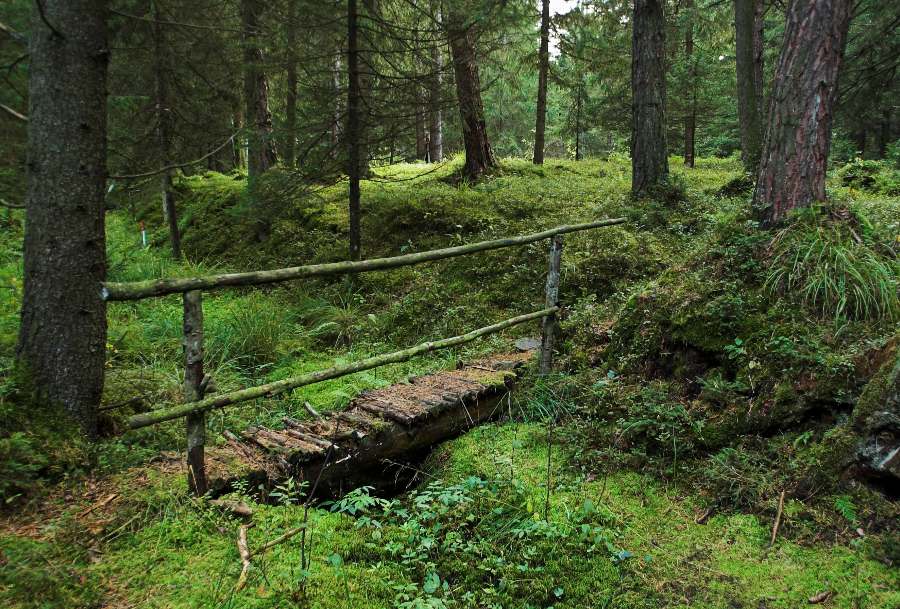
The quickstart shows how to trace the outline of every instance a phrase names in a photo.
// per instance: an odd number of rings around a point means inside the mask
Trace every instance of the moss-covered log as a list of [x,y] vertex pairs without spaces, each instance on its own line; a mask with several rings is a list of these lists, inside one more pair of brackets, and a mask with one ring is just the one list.
[[293,267],[272,270],[222,274],[190,278],[171,278],[138,282],[120,283],[108,282],[102,286],[102,297],[108,301],[120,301],[135,300],[195,290],[208,290],[229,287],[257,285],[295,280],[302,278],[344,274],[351,274],[395,268],[513,246],[523,245],[564,234],[625,223],[626,218],[615,218],[580,224],[562,226],[536,233],[392,257],[371,259],[357,262],[350,261]]

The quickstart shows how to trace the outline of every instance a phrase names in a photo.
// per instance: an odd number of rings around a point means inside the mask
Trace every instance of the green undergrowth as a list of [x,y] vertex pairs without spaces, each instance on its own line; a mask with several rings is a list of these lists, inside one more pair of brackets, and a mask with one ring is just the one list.
[[[890,607],[899,602],[897,572],[880,561],[882,537],[847,535],[811,546],[790,539],[802,505],[793,500],[786,506],[782,534],[769,549],[770,519],[738,513],[713,514],[704,525],[694,522],[704,504],[686,482],[633,471],[579,468],[568,443],[568,427],[555,427],[549,443],[546,426],[536,423],[506,423],[482,427],[440,447],[423,467],[420,486],[397,499],[381,499],[360,488],[337,502],[311,509],[306,520],[300,491],[282,484],[279,504],[256,504],[251,488],[237,497],[252,507],[251,549],[306,521],[307,543],[298,536],[253,559],[245,589],[235,591],[240,565],[236,542],[239,522],[206,503],[186,497],[180,471],[160,471],[150,467],[119,474],[108,481],[102,492],[122,492],[115,510],[84,517],[85,503],[77,499],[63,507],[49,503],[62,514],[38,527],[39,538],[1,534],[0,542],[7,565],[0,576],[0,600],[9,607],[92,606],[102,600],[107,606],[184,607],[444,608],[462,607],[547,608],[755,607],[786,608],[804,605],[814,595],[830,590],[832,607]],[[832,508],[838,517],[857,518],[850,498]]]

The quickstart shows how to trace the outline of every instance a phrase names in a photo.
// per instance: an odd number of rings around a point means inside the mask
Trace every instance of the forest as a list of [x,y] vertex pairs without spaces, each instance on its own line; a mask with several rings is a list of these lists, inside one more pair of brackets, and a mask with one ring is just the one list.
[[0,8],[0,606],[13,608],[590,609],[695,609],[900,609],[900,3],[872,0],[5,0]]

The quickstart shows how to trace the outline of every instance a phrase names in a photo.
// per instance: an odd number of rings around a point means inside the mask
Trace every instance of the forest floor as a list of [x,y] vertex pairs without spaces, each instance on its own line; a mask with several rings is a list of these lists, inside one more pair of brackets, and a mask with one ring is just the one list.
[[[541,169],[521,160],[504,160],[500,172],[476,186],[450,184],[458,159],[437,170],[416,164],[381,169],[364,185],[363,256],[394,255],[605,217],[627,216],[630,225],[566,237],[561,299],[572,306],[558,375],[526,381],[510,400],[510,416],[440,446],[420,467],[417,486],[394,498],[378,498],[363,487],[338,501],[306,510],[302,487],[288,480],[266,494],[245,485],[233,497],[252,507],[251,549],[305,522],[308,535],[294,538],[253,559],[246,588],[235,590],[241,565],[236,541],[241,520],[186,494],[181,425],[172,423],[111,438],[94,448],[57,442],[54,429],[17,431],[3,441],[5,511],[0,517],[0,605],[14,607],[198,607],[433,608],[732,607],[776,609],[817,603],[830,607],[900,607],[895,501],[854,482],[786,498],[775,543],[769,546],[782,474],[761,458],[757,469],[735,465],[717,448],[705,452],[689,441],[679,419],[666,419],[665,451],[624,434],[620,413],[586,423],[583,415],[604,408],[618,372],[598,364],[598,343],[574,326],[605,331],[614,323],[606,303],[621,305],[688,259],[699,242],[746,212],[746,192],[720,193],[741,171],[736,160],[701,159],[693,171],[672,163],[684,201],[648,203],[637,210],[628,197],[629,161],[615,157],[601,161],[549,161]],[[218,292],[204,297],[209,366],[221,392],[473,329],[541,306],[546,243],[337,281],[311,281],[279,288]],[[344,259],[345,184],[298,191],[288,176],[276,173],[266,182],[268,206],[248,207],[242,176],[211,174],[179,180],[186,263],[168,259],[163,229],[150,229],[150,248],[141,248],[137,221],[162,227],[156,198],[118,190],[108,220],[111,280],[121,281]],[[177,401],[179,393],[180,300],[171,298],[110,305],[106,404],[116,404],[138,394],[149,404]],[[304,401],[323,411],[343,406],[357,393],[511,348],[512,338],[536,332],[527,327],[465,348],[331,381],[211,416],[210,437],[221,443],[220,431],[307,415]],[[0,363],[10,368],[21,292],[21,212],[11,212],[1,236]],[[833,192],[897,233],[899,198],[844,187],[833,178]],[[765,441],[795,455],[824,435],[811,424]],[[872,322],[846,330],[853,339],[883,346],[897,331],[896,322]],[[1,413],[14,422],[17,379],[2,375]],[[823,367],[847,370],[834,353],[849,350],[846,342],[821,341]],[[257,212],[274,217],[270,239],[261,245],[249,235]],[[812,320],[805,338],[834,333],[827,323]],[[105,427],[116,430],[128,408],[112,410]],[[666,409],[672,404],[645,392],[640,399]],[[658,374],[635,382],[635,387],[656,388]]]

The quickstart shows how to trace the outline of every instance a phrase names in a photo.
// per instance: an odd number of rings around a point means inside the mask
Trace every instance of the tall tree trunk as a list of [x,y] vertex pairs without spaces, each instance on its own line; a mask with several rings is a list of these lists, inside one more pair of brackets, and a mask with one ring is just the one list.
[[357,34],[358,42],[357,47],[358,57],[359,91],[358,117],[359,119],[357,143],[359,150],[358,162],[360,166],[359,172],[361,179],[370,175],[369,160],[373,153],[370,139],[371,121],[374,105],[374,95],[376,74],[377,70],[375,60],[382,26],[379,0],[362,0],[363,12],[356,17],[363,20],[363,25],[357,28]]
[[892,109],[890,105],[883,108],[881,122],[880,123],[878,145],[879,151],[879,158],[885,158],[887,151],[887,147],[891,140],[891,136],[892,130],[891,125]]
[[[168,90],[167,74],[171,69],[162,23],[163,19],[158,2],[154,1],[154,35],[156,102],[157,137],[161,166],[165,167],[171,164],[172,154],[172,115]],[[168,225],[173,259],[181,260],[181,243],[172,177],[172,170],[167,169],[161,173],[161,190],[163,214]]]
[[[443,153],[442,104],[441,95],[443,60],[440,45],[436,43],[431,48],[431,72],[429,80],[429,131],[428,135],[429,157],[430,162],[442,162]],[[435,2],[433,8],[435,22],[440,26],[441,20],[440,2]]]
[[[245,139],[239,135],[234,138],[232,148],[233,165],[237,169],[242,169],[246,167],[246,152]],[[240,132],[244,127],[243,112],[240,103],[236,103],[232,115],[232,124],[233,132]]]
[[330,137],[331,157],[336,158],[340,157],[339,150],[342,133],[342,121],[345,120],[343,113],[343,106],[341,96],[341,75],[342,71],[341,62],[342,49],[338,49],[334,57],[332,65],[331,82],[334,104],[330,133]]
[[684,165],[693,168],[695,164],[695,141],[697,106],[697,64],[694,55],[694,0],[685,0],[685,7],[688,12],[688,23],[685,38],[685,58],[690,65],[691,83],[690,81],[691,97],[690,106],[684,120]]
[[668,178],[668,166],[665,124],[666,84],[665,61],[665,24],[663,0],[635,0],[633,17],[632,96],[632,195],[636,198],[646,197],[654,187]]
[[424,103],[424,96],[422,91],[417,91],[417,100],[415,114],[416,160],[428,160],[428,148],[426,122],[426,111]]
[[264,70],[264,58],[259,39],[260,33],[260,22],[263,6],[260,0],[241,0],[242,22],[244,53],[244,92],[246,107],[246,118],[248,129],[248,173],[251,181],[265,172],[277,162],[276,152],[273,137],[272,119],[268,101],[268,80]]
[[537,92],[535,137],[533,163],[539,165],[543,163],[544,155],[547,96],[547,85],[549,65],[549,31],[550,13],[549,0],[542,0],[542,11],[540,31],[539,66],[538,90]]
[[286,41],[287,47],[286,59],[287,63],[286,70],[285,124],[284,151],[284,166],[293,168],[295,161],[296,129],[297,83],[297,54],[296,49],[297,43],[296,39],[298,14],[297,7],[299,0],[289,0],[288,21],[286,25]]
[[763,136],[762,91],[762,42],[760,29],[762,21],[762,0],[735,0],[734,8],[736,51],[736,65],[739,127],[741,140],[741,155],[745,170],[749,173],[755,174],[758,168]]
[[581,146],[581,133],[582,129],[581,120],[582,105],[583,83],[579,82],[576,92],[576,107],[575,130],[575,160],[578,161],[582,159]]
[[754,200],[764,226],[771,226],[784,219],[790,210],[825,200],[825,177],[830,145],[834,103],[837,95],[837,82],[851,15],[851,0],[794,0],[789,6],[783,44],[776,68],[767,130],[763,146]]
[[447,15],[447,28],[453,63],[466,157],[464,172],[469,180],[476,181],[484,172],[496,167],[496,161],[488,139],[482,99],[479,72],[475,54],[475,38],[472,24],[466,24],[464,16],[451,11]]
[[79,423],[88,438],[97,434],[97,410],[103,387],[107,322],[105,302],[101,299],[100,286],[106,277],[104,198],[106,179],[106,81],[109,52],[107,44],[107,3],[103,0],[46,0],[32,4],[30,52],[26,227],[24,241],[24,290],[17,355],[48,407],[61,406]]
[[347,169],[349,181],[349,254],[351,260],[359,260],[361,256],[360,199],[361,158],[360,133],[361,128],[360,111],[361,102],[358,37],[358,13],[357,0],[348,0],[348,78],[347,125],[345,133],[348,149]]

